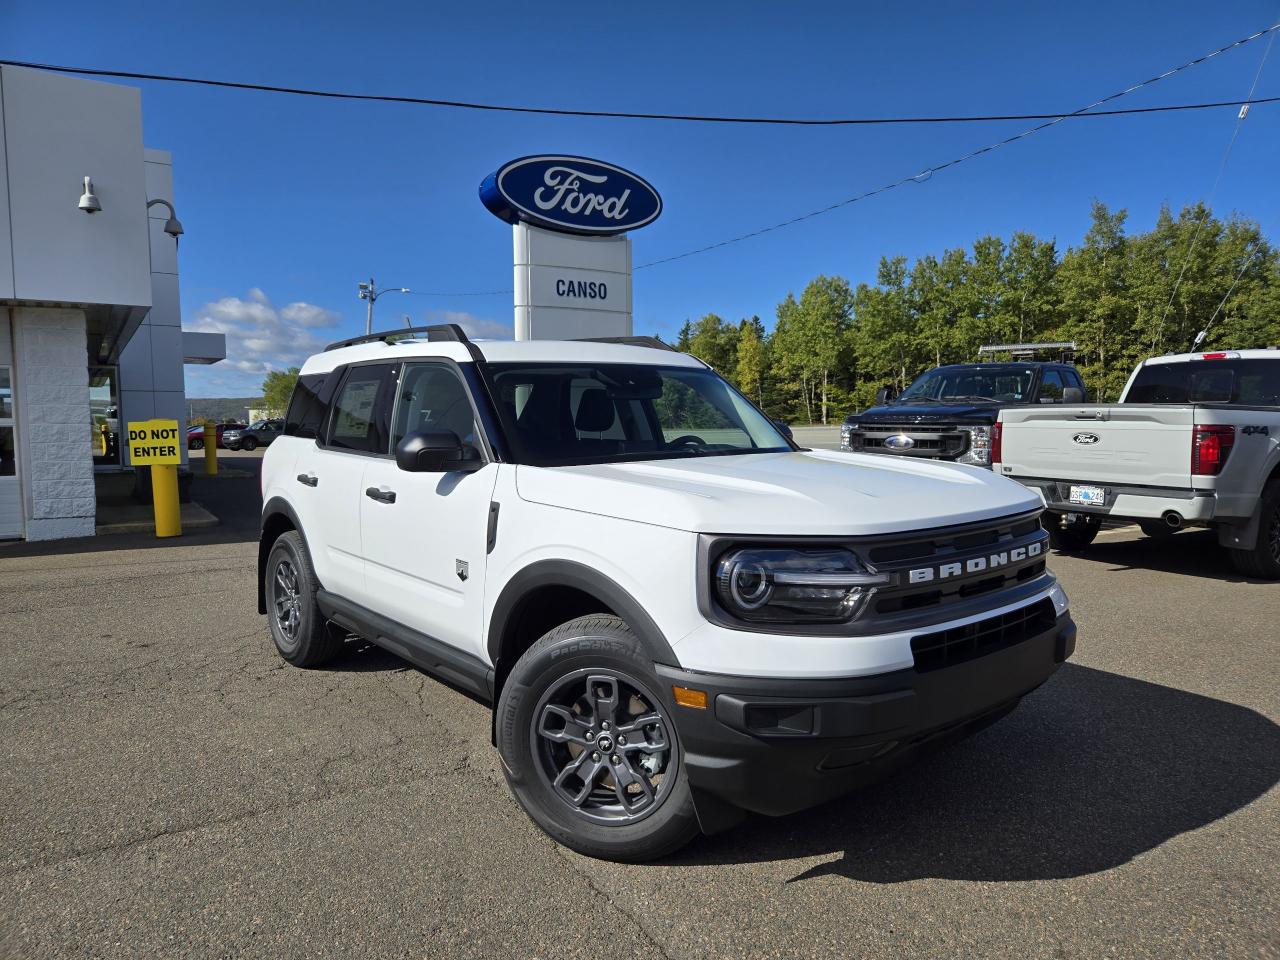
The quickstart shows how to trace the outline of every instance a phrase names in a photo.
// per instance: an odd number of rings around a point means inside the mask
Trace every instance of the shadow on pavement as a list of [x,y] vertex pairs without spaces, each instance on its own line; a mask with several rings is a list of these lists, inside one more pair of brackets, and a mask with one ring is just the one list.
[[722,864],[782,860],[842,853],[842,857],[798,874],[791,882],[829,874],[877,884],[928,878],[981,881],[1024,881],[1076,877],[1114,868],[1182,833],[1205,826],[1244,807],[1270,789],[1280,777],[1280,727],[1250,708],[1094,669],[1069,664],[1006,719],[968,741],[918,763],[885,782],[813,811],[779,820],[756,818],[728,833],[700,841],[670,863]]
[[1228,550],[1218,545],[1216,533],[1209,530],[1189,530],[1160,538],[1149,538],[1137,533],[1136,539],[1111,540],[1099,539],[1083,551],[1071,553],[1072,558],[1109,565],[1112,572],[1123,572],[1133,569],[1149,570],[1233,583],[1258,583],[1265,582],[1242,575],[1233,567]]

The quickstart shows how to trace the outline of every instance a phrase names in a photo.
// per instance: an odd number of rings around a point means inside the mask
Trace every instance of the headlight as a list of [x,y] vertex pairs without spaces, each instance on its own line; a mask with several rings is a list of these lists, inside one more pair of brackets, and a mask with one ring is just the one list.
[[991,466],[991,428],[987,426],[968,426],[959,429],[969,435],[969,441],[966,452],[957,458],[957,462],[987,466]]
[[822,549],[748,548],[731,551],[716,563],[713,575],[717,598],[726,611],[741,620],[764,623],[835,623],[852,621],[861,613],[878,587],[889,583],[889,577],[863,564],[854,553],[845,549]]

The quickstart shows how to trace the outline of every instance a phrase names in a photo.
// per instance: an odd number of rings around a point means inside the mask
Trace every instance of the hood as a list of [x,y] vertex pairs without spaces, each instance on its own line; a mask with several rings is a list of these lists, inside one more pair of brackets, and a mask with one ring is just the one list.
[[912,403],[908,404],[888,404],[871,407],[859,413],[849,415],[845,422],[860,422],[881,421],[899,423],[969,422],[987,424],[994,423],[1001,408],[1012,404],[934,403]]
[[1039,496],[1022,485],[982,469],[935,461],[814,450],[810,451],[555,467],[517,466],[516,487],[522,499],[550,506],[695,532],[727,534],[836,535],[871,535],[930,528],[995,518],[1041,507]]

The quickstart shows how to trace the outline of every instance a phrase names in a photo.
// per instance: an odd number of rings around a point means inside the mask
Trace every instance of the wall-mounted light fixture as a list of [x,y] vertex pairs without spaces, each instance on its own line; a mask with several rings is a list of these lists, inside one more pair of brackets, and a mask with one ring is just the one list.
[[90,214],[100,211],[102,208],[99,200],[94,193],[91,178],[86,175],[83,179],[84,189],[78,203],[78,208],[83,211]]
[[180,222],[176,217],[174,209],[172,205],[169,201],[162,199],[154,199],[147,202],[148,209],[155,205],[160,204],[164,205],[169,211],[169,216],[163,228],[164,232],[176,239],[185,232]]

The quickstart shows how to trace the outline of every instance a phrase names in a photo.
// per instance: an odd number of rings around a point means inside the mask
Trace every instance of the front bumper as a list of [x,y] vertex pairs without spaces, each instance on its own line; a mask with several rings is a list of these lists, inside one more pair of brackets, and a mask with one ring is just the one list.
[[801,811],[871,782],[930,748],[960,737],[998,718],[1044,681],[1074,652],[1076,627],[1066,611],[1049,628],[1010,646],[936,670],[905,669],[879,675],[844,679],[757,679],[695,672],[659,665],[657,671],[667,691],[673,685],[707,691],[707,708],[672,707],[690,783],[696,793],[732,807],[775,816]]

